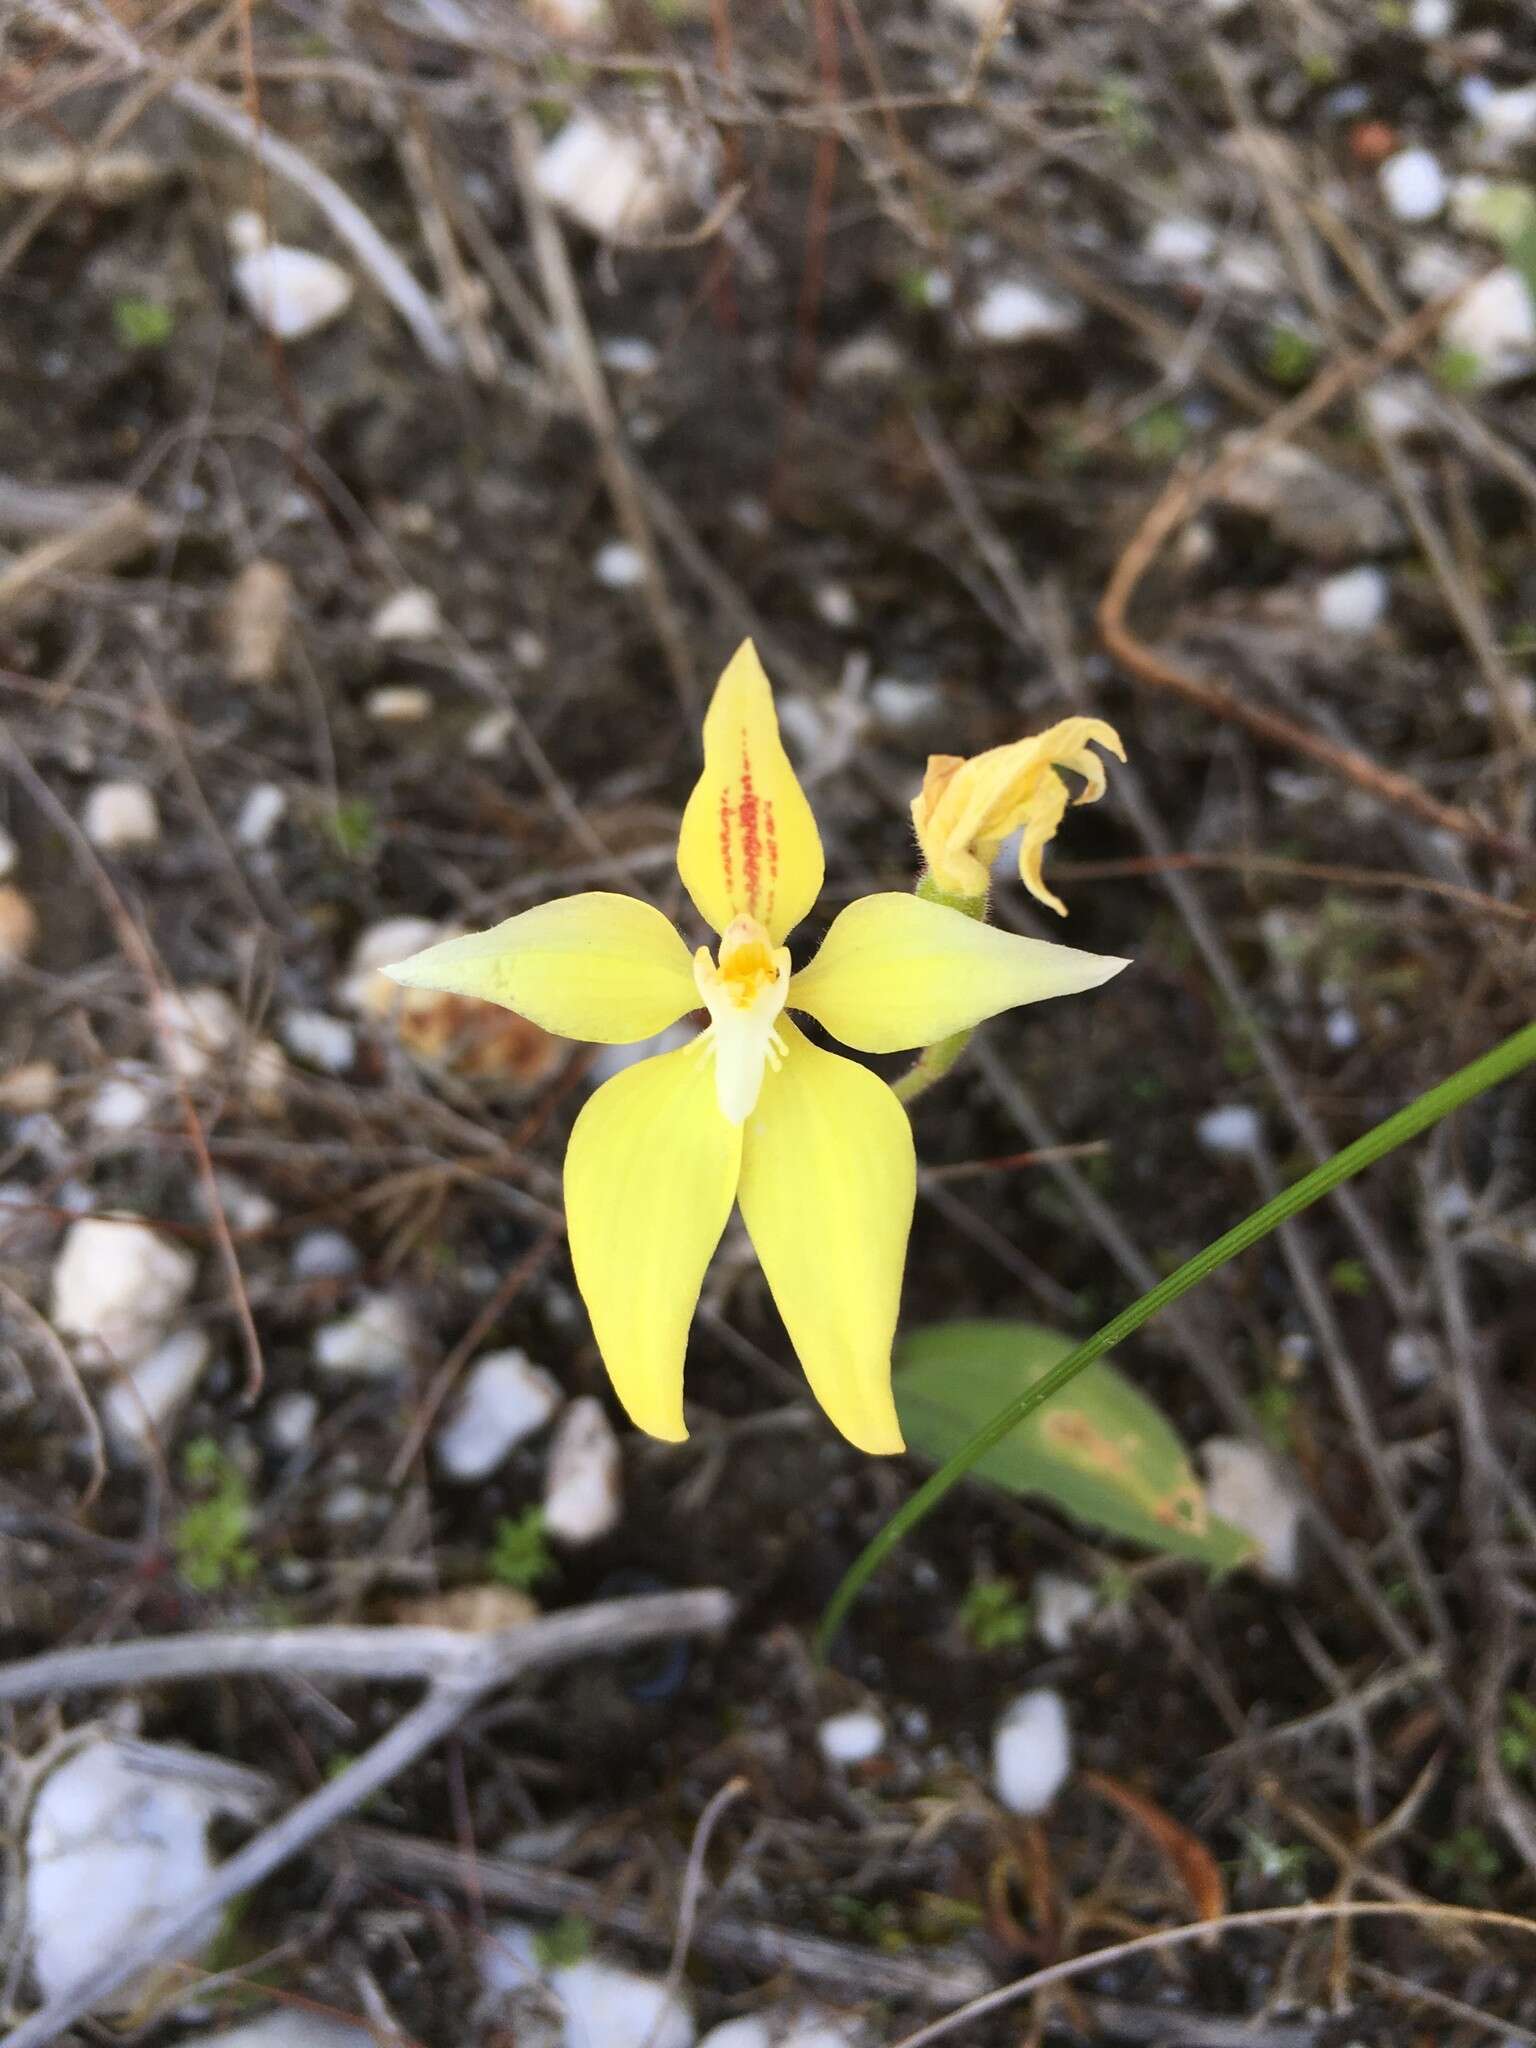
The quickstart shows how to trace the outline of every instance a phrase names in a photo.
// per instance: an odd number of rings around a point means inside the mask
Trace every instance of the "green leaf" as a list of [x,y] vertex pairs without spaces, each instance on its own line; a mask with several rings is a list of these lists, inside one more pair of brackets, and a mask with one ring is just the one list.
[[174,316],[168,307],[157,301],[143,297],[129,295],[115,299],[112,308],[113,327],[117,339],[123,347],[135,350],[161,348],[171,337],[174,326]]
[[[1254,1550],[1249,1537],[1212,1517],[1182,1441],[1159,1411],[1105,1360],[1089,1365],[1063,1394],[1032,1415],[977,1462],[974,1474],[1009,1493],[1042,1495],[1085,1521],[1159,1551],[1227,1569],[1243,1562]],[[948,1458],[971,1438],[980,1425],[1073,1351],[1074,1340],[1041,1326],[1013,1321],[962,1321],[916,1330],[898,1348],[894,1389],[902,1427],[914,1451],[937,1462]]]

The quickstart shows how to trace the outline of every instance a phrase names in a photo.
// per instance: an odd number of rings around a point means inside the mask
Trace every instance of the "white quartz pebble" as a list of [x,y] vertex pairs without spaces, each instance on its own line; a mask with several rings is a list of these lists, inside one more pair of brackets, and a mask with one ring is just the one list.
[[117,781],[97,784],[87,796],[80,823],[88,839],[101,850],[116,852],[152,846],[159,841],[161,827],[157,804],[151,791],[139,782]]
[[202,1378],[212,1356],[212,1344],[206,1332],[196,1327],[177,1331],[145,1359],[109,1386],[102,1405],[102,1416],[110,1442],[119,1455],[131,1463],[147,1460],[162,1452],[174,1421]]
[[52,1272],[51,1319],[59,1334],[82,1344],[82,1364],[95,1369],[133,1366],[150,1354],[189,1298],[197,1270],[193,1252],[161,1235],[140,1220],[126,1217],[87,1217],[70,1224]]
[[[45,2002],[64,1997],[101,1965],[132,1946],[160,1916],[191,1906],[212,1881],[214,1866],[207,1839],[208,1822],[221,1810],[250,1811],[250,1798],[213,1788],[206,1760],[172,1749],[99,1738],[85,1740],[47,1774],[33,1798],[26,1822],[23,1909],[32,1972]],[[182,1959],[194,1958],[219,1927],[216,1912],[194,1927],[176,1951]],[[142,1980],[120,1991],[107,2010],[124,2011],[136,2004],[144,1986]]]
[[998,1799],[1009,1811],[1022,1816],[1034,1816],[1046,1810],[1067,1778],[1071,1768],[1071,1744],[1067,1711],[1061,1695],[1053,1689],[1039,1688],[1024,1693],[1009,1706],[995,1727],[992,1750],[993,1788]]
[[1433,153],[1421,146],[1393,152],[1380,166],[1378,179],[1387,207],[1398,220],[1415,223],[1431,220],[1443,210],[1448,194],[1448,182],[1444,171]]
[[415,1326],[409,1311],[399,1297],[384,1292],[366,1295],[350,1315],[321,1326],[315,1333],[312,1350],[315,1363],[321,1370],[341,1376],[388,1377],[404,1371],[410,1362],[415,1342]]
[[1299,1573],[1299,1543],[1302,1500],[1276,1461],[1266,1450],[1238,1438],[1210,1438],[1199,1451],[1207,1477],[1207,1504],[1211,1514],[1249,1535],[1258,1547],[1257,1567],[1262,1575],[1278,1583],[1294,1583]]
[[1389,579],[1384,571],[1372,565],[1362,565],[1327,578],[1317,589],[1316,605],[1319,621],[1328,630],[1339,634],[1360,636],[1370,633],[1380,622],[1386,611],[1390,592]]
[[855,1708],[831,1716],[821,1721],[817,1730],[817,1742],[823,1756],[829,1763],[841,1766],[858,1765],[879,1754],[886,1741],[886,1727],[880,1716],[869,1708]]
[[1527,376],[1536,366],[1536,308],[1527,281],[1510,265],[1502,265],[1484,276],[1450,312],[1440,332],[1445,347],[1470,361],[1473,385],[1486,390]]
[[430,640],[441,631],[442,621],[438,600],[429,589],[413,586],[396,591],[377,608],[370,622],[370,633],[373,640],[388,643]]
[[342,1075],[351,1068],[356,1056],[356,1036],[352,1026],[342,1020],[319,1011],[297,1010],[288,1013],[282,1020],[281,1031],[284,1044],[294,1057],[329,1074]]
[[1231,1104],[1216,1107],[1201,1116],[1196,1125],[1197,1136],[1204,1149],[1218,1156],[1249,1156],[1257,1149],[1262,1137],[1262,1122],[1257,1112],[1247,1105]]
[[576,1546],[596,1541],[616,1527],[622,1512],[622,1458],[620,1445],[600,1401],[585,1395],[565,1409],[550,1448],[543,1505],[545,1530],[552,1538]]
[[259,215],[246,211],[231,217],[227,231],[235,253],[231,271],[238,293],[257,322],[280,340],[297,341],[338,319],[351,302],[355,286],[349,273],[331,259],[310,251],[267,241]]
[[996,279],[984,288],[972,314],[973,330],[982,341],[996,345],[1013,345],[1033,340],[1061,338],[1076,331],[1083,324],[1084,310],[1080,303],[1053,289],[1022,276]]
[[434,1450],[437,1463],[447,1477],[463,1484],[487,1479],[518,1444],[541,1429],[553,1417],[563,1398],[559,1385],[548,1372],[531,1363],[523,1350],[509,1349],[485,1355],[470,1368],[455,1402],[435,1435]]

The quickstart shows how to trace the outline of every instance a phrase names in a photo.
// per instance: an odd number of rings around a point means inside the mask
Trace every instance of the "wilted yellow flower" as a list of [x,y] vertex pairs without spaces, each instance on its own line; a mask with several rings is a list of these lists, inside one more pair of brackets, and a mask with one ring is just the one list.
[[1085,779],[1077,803],[1095,802],[1106,790],[1105,768],[1090,743],[1102,745],[1123,762],[1125,751],[1116,730],[1102,720],[1078,716],[1061,721],[1043,733],[970,757],[930,756],[920,796],[913,802],[912,813],[921,850],[935,885],[947,895],[970,899],[985,897],[990,870],[1004,841],[1021,827],[1020,872],[1024,885],[1037,899],[1065,916],[1067,907],[1045,885],[1042,869],[1043,851],[1057,831],[1072,794],[1059,769],[1069,769]]
[[819,896],[825,864],[813,815],[783,749],[768,679],[748,642],[721,676],[704,723],[704,770],[683,814],[678,851],[680,879],[720,946],[694,953],[655,907],[623,895],[592,892],[537,906],[486,932],[447,940],[386,971],[403,984],[494,1001],[561,1035],[617,1044],[645,1040],[702,1006],[711,1022],[687,1047],[643,1059],[602,1084],[578,1115],[566,1157],[564,1184],[571,1261],[618,1398],[638,1426],[661,1439],[682,1440],[684,1348],[706,1267],[737,1203],[812,1390],[839,1430],[864,1451],[895,1452],[903,1446],[890,1386],[890,1356],[917,1180],[910,1123],[889,1086],[864,1067],[810,1042],[786,1015],[798,1009],[856,1051],[881,1054],[926,1047],[1009,1007],[1100,985],[1127,963],[1003,932],[940,904],[899,893],[872,894],[841,911],[812,961],[796,973],[785,940]]

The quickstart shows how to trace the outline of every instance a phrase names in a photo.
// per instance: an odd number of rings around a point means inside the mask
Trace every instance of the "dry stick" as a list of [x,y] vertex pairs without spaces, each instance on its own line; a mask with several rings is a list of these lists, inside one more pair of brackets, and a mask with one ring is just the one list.
[[83,1510],[94,1501],[105,1481],[107,1466],[102,1428],[67,1349],[50,1324],[27,1299],[0,1278],[0,1305],[8,1308],[11,1314],[31,1328],[40,1346],[49,1356],[80,1419],[89,1444],[90,1478],[77,1506]]
[[1472,1566],[1485,1617],[1486,1634],[1471,1677],[1472,1746],[1479,1782],[1490,1811],[1529,1871],[1536,1874],[1536,1813],[1506,1773],[1500,1751],[1507,1681],[1519,1647],[1519,1597],[1503,1557],[1502,1506],[1507,1486],[1488,1410],[1488,1396],[1459,1261],[1429,1181],[1445,1150],[1443,1134],[1425,1170],[1424,1227],[1429,1243],[1431,1273],[1453,1369],[1453,1390],[1463,1466],[1462,1487],[1464,1511],[1472,1537]]
[[668,587],[646,509],[645,500],[622,436],[619,421],[604,377],[561,231],[537,180],[538,132],[530,116],[514,109],[508,116],[509,137],[532,249],[550,315],[564,343],[566,372],[587,416],[603,478],[619,524],[644,565],[644,586],[653,624],[684,716],[693,721],[699,708],[698,684],[688,637]]
[[[718,1788],[707,1803],[699,1819],[690,1848],[679,1897],[677,1924],[665,1980],[665,1993],[656,2024],[659,2029],[681,1985],[695,1929],[704,1882],[707,1853],[715,1829],[729,1807],[750,1787],[748,1778],[737,1775]],[[655,2048],[649,2040],[644,2048]]]
[[1046,1989],[1097,1969],[1110,1967],[1140,1955],[1160,1953],[1198,1941],[1207,1942],[1228,1931],[1324,1923],[1337,1920],[1422,1918],[1504,1928],[1536,1938],[1536,1921],[1498,1910],[1439,1905],[1415,1905],[1369,1901],[1341,1901],[1250,1910],[1147,1933],[1045,1967],[972,2000],[957,2010],[894,2043],[892,2048],[925,2048],[958,2032],[960,2028]]
[[[177,1956],[212,1917],[310,1845],[322,1833],[384,1787],[451,1731],[487,1694],[523,1677],[593,1654],[614,1654],[657,1639],[718,1631],[730,1622],[734,1604],[722,1590],[701,1589],[594,1604],[491,1635],[471,1636],[438,1630],[316,1631],[320,1634],[431,1635],[451,1644],[422,1701],[341,1774],[302,1800],[218,1868],[208,1886],[193,1899],[156,1916],[132,1943],[30,2017],[6,2037],[6,2048],[41,2048],[153,1966]],[[269,1661],[264,1668],[296,1670],[294,1640],[310,1632],[293,1630],[266,1640],[288,1639],[287,1665]],[[189,1639],[215,1645],[218,1637]],[[127,1652],[149,1646],[115,1646]]]
[[[1172,867],[1175,850],[1134,769],[1123,765],[1116,770],[1115,790],[1142,842],[1163,865],[1162,886],[1182,916],[1223,997],[1246,1032],[1275,1095],[1316,1163],[1329,1156],[1333,1148],[1306,1102],[1299,1080],[1259,1019],[1228,950],[1193,883]],[[1013,614],[1023,643],[1042,653],[1073,697],[1083,696],[1062,604],[1052,585],[1041,602],[1030,592],[1008,543],[986,513],[971,482],[927,415],[915,414],[914,422],[932,466]],[[1414,1311],[1414,1291],[1355,1190],[1341,1186],[1329,1197],[1352,1231],[1371,1270],[1401,1320],[1410,1321]]]
[[1504,901],[1463,885],[1404,870],[1364,868],[1263,855],[1239,848],[1228,851],[1187,851],[1162,857],[1152,856],[1095,860],[1056,860],[1053,871],[1060,881],[1117,879],[1179,871],[1237,872],[1327,883],[1355,889],[1391,889],[1441,898],[1482,917],[1527,926],[1536,925],[1536,909]]
[[[666,1949],[673,1936],[649,1905],[615,1897],[611,1886],[570,1875],[544,1864],[486,1855],[470,1857],[457,1847],[353,1823],[337,1831],[324,1848],[327,1856],[353,1858],[368,1872],[425,1885],[446,1885],[468,1895],[472,1887],[488,1902],[535,1913],[575,1917],[639,1943]],[[988,1973],[974,1962],[908,1959],[719,1912],[707,1903],[693,1932],[693,1950],[722,1962],[793,1978],[837,1993],[937,2007],[970,1997],[988,1981]]]
[[1133,679],[1168,691],[1213,716],[1240,725],[1268,743],[1306,756],[1376,798],[1404,810],[1428,824],[1480,844],[1507,861],[1524,865],[1532,859],[1531,843],[1505,833],[1461,807],[1440,802],[1414,781],[1277,713],[1253,705],[1173,664],[1137,638],[1125,621],[1129,605],[1156,556],[1170,536],[1262,451],[1288,440],[1342,396],[1359,388],[1428,339],[1471,285],[1428,302],[1366,354],[1343,358],[1318,376],[1307,389],[1200,473],[1174,478],[1151,507],[1118,562],[1098,607],[1097,621],[1104,646]]
[[253,1402],[259,1394],[265,1378],[263,1354],[217,1176],[189,1085],[182,1072],[165,1013],[165,988],[148,941],[86,835],[30,761],[4,719],[0,717],[0,741],[31,798],[70,843],[116,935],[120,949],[144,985],[153,1030],[163,1065],[173,1080],[209,1220],[232,1299],[246,1360],[246,1399]]
[[0,575],[0,620],[8,619],[51,595],[61,578],[108,570],[142,551],[157,537],[160,522],[135,495],[117,492],[70,530],[44,539],[20,555]]
[[[295,147],[253,120],[248,112],[223,95],[190,78],[175,76],[166,80],[165,95],[195,119],[255,155],[261,165],[310,200],[377,285],[435,368],[447,371],[459,367],[460,349],[410,269],[346,192]],[[104,10],[96,11],[87,23],[53,0],[29,0],[36,12],[76,43],[117,57],[135,73],[150,71],[161,76],[161,66]]]

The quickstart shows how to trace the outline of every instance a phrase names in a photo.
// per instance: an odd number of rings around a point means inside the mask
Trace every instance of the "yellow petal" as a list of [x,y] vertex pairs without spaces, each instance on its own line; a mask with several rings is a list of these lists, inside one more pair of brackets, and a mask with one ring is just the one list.
[[766,1076],[757,1107],[746,1123],[739,1198],[743,1216],[782,1318],[817,1400],[843,1435],[867,1453],[891,1453],[904,1447],[890,1388],[891,1350],[915,1195],[915,1157],[909,1121],[886,1083],[852,1062],[814,1046],[785,1018],[779,1027],[788,1049],[779,1071]]
[[882,892],[854,902],[835,918],[817,955],[791,982],[788,1004],[815,1017],[837,1038],[863,1052],[886,1053],[928,1046],[1011,1007],[1099,986],[1128,965],[1127,961],[1007,933],[950,908],[909,895]]
[[1040,733],[969,758],[931,756],[921,791],[911,809],[922,853],[935,882],[951,896],[985,896],[989,869],[1003,841],[1015,830],[1025,829],[1020,862],[1022,880],[1036,898],[1065,916],[1065,905],[1045,886],[1041,867],[1044,850],[1059,826],[1071,794],[1058,770],[1069,769],[1085,780],[1077,803],[1097,802],[1107,787],[1104,766],[1092,747],[1100,744],[1123,761],[1125,751],[1116,731],[1102,720],[1076,715]]
[[645,1059],[606,1082],[585,1105],[573,1129],[563,1172],[571,1260],[605,1365],[625,1411],[639,1428],[668,1441],[686,1438],[682,1398],[685,1346],[704,1273],[731,1212],[739,1174],[743,1132],[720,1115],[710,1063],[698,1047]]
[[487,931],[447,940],[383,971],[399,983],[486,1000],[514,1010],[557,1035],[607,1043],[626,1043],[649,1037],[699,1005],[690,956],[678,932],[658,910],[636,898],[608,893],[587,893],[536,906]]
[[737,651],[719,680],[703,725],[705,768],[686,805],[679,838],[678,863],[682,879],[699,913],[720,934],[739,915],[748,915],[766,928],[777,946],[813,905],[823,883],[824,859],[814,818],[782,745],[770,684],[750,640]]

